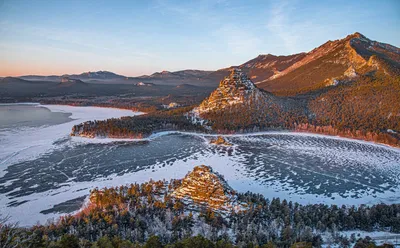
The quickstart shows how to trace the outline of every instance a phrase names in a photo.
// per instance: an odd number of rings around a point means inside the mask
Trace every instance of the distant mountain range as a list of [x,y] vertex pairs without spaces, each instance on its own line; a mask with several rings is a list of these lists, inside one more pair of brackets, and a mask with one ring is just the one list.
[[181,70],[183,71],[170,72],[168,71],[156,72],[150,75],[146,75],[135,77],[130,77],[117,74],[112,72],[106,71],[89,72],[85,72],[80,74],[66,74],[58,76],[54,75],[49,76],[31,75],[21,76],[18,78],[29,80],[47,80],[51,81],[60,79],[64,77],[67,77],[75,79],[86,80],[107,80],[122,79],[127,80],[141,78],[147,79],[148,78],[176,78],[191,77],[195,77],[200,78],[208,75],[214,71],[190,70]]
[[76,79],[87,83],[108,84],[127,84],[150,83],[162,85],[172,85],[189,84],[201,86],[209,86],[214,84],[215,78],[210,74],[214,71],[190,70],[183,70],[181,71],[171,72],[167,71],[157,72],[150,75],[146,75],[135,77],[130,77],[116,74],[108,71],[86,72],[79,74],[67,74],[59,76],[54,75],[50,76],[29,75],[17,77],[21,79],[33,81],[60,81],[64,78]]
[[324,87],[335,82],[354,76],[373,72],[380,69],[391,75],[399,75],[400,61],[400,49],[391,45],[371,40],[359,33],[354,33],[342,39],[327,42],[309,52],[285,56],[278,56],[270,54],[258,56],[240,65],[214,71],[192,70],[185,70],[172,72],[166,71],[135,77],[120,75],[108,71],[86,72],[80,74],[43,76],[31,75],[18,77],[25,80],[40,81],[60,81],[64,77],[75,79],[90,83],[135,84],[140,82],[167,85],[189,84],[199,86],[216,87],[218,82],[229,74],[229,70],[233,68],[240,68],[259,88],[282,95],[293,95]]
[[85,72],[81,74],[66,74],[59,76],[53,75],[49,76],[29,75],[18,77],[27,80],[31,80],[36,81],[40,80],[45,81],[59,81],[63,78],[67,77],[72,79],[87,80],[107,80],[124,79],[127,77],[110,72],[106,71],[98,71],[96,72]]

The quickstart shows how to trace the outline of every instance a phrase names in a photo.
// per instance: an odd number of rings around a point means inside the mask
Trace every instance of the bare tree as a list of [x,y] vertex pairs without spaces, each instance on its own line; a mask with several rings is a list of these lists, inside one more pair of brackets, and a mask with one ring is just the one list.
[[21,228],[19,227],[17,222],[14,223],[10,222],[10,217],[8,216],[4,216],[0,214],[0,248],[7,248],[26,247],[30,247],[26,244],[30,239],[31,237]]

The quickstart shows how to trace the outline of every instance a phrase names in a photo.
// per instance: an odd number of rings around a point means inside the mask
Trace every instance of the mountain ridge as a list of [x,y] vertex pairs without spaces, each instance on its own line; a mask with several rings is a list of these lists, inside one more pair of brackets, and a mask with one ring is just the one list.
[[354,77],[381,70],[391,75],[400,75],[400,49],[392,45],[368,39],[367,37],[358,32],[356,32],[341,39],[326,42],[310,51],[289,55],[284,55],[262,54],[240,65],[221,69],[217,71],[227,76],[229,72],[232,68],[241,68],[258,87],[279,95],[288,96],[300,94],[322,88],[334,84],[334,81],[346,81]]
[[95,83],[113,83],[136,84],[142,81],[149,83],[177,85],[185,83],[194,85],[216,87],[215,83],[227,76],[232,68],[240,68],[260,88],[281,95],[295,95],[322,88],[340,81],[345,81],[357,76],[381,70],[393,76],[400,74],[400,49],[392,45],[372,40],[358,32],[356,32],[341,39],[330,40],[308,52],[303,52],[290,55],[284,55],[262,54],[238,66],[233,66],[213,71],[190,69],[170,72],[166,71],[156,72],[150,75],[131,77],[116,74],[108,71],[86,72],[79,74],[68,74],[60,76],[22,76],[18,78],[30,80],[60,81],[63,76]]
[[332,79],[333,83],[325,85],[323,90],[293,97],[280,97],[257,87],[240,68],[233,68],[230,75],[221,81],[219,87],[215,90],[197,107],[188,115],[194,123],[202,123],[208,126],[210,130],[219,133],[244,132],[254,132],[262,130],[281,129],[314,132],[368,140],[398,146],[400,142],[400,104],[399,100],[400,90],[399,76],[391,76],[383,70],[377,70],[374,74],[359,75],[354,71],[348,69],[345,73],[347,78]]
[[400,68],[400,49],[391,45],[371,40],[357,32],[342,39],[327,42],[305,54],[305,56],[285,69],[262,81],[256,81],[257,85],[262,88],[274,92],[278,92],[284,90],[299,91],[303,88],[322,88],[327,85],[335,79],[342,80],[349,78],[349,71],[352,77],[369,73],[382,69],[383,64],[382,60],[396,68]]

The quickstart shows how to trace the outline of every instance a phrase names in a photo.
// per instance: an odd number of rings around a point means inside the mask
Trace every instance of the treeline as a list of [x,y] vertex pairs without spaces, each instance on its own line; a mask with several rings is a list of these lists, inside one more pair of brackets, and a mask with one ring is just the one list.
[[143,138],[148,136],[157,131],[171,131],[175,130],[186,131],[208,132],[202,125],[191,122],[184,114],[194,107],[185,107],[171,110],[159,111],[143,115],[132,117],[113,118],[102,121],[90,121],[77,125],[73,126],[71,135],[75,136],[98,137],[121,138]]
[[[228,241],[224,240],[212,241],[200,235],[186,238],[170,244],[163,244],[160,240],[158,236],[152,236],[143,244],[122,239],[116,236],[110,237],[106,235],[102,237],[97,241],[93,242],[79,238],[74,235],[65,234],[58,241],[38,240],[36,234],[31,235],[36,238],[35,243],[29,241],[22,243],[31,247],[40,248],[44,247],[53,248],[111,248],[237,248],[241,247],[252,248],[277,248],[279,247],[272,242],[259,246],[251,242],[246,244],[243,246],[238,246]],[[395,246],[391,244],[376,245],[376,243],[368,236],[365,238],[358,238],[357,241],[354,236],[351,240],[356,240],[353,248],[394,248]],[[290,248],[314,248],[313,244],[309,242],[297,242],[290,246]],[[343,247],[350,247],[350,242],[348,242]],[[25,246],[13,246],[14,248],[23,247]]]
[[[235,245],[245,247],[249,244],[267,247],[291,247],[296,243],[301,242],[313,247],[321,247],[323,242],[322,235],[329,233],[333,241],[341,247],[349,247],[350,243],[355,242],[355,237],[351,238],[341,236],[339,231],[388,231],[396,233],[400,233],[400,204],[385,205],[381,204],[370,206],[343,206],[316,204],[302,205],[277,198],[270,200],[259,194],[249,193],[237,193],[238,201],[247,203],[247,210],[222,214],[216,211],[200,207],[196,210],[187,210],[183,202],[162,194],[166,187],[176,188],[181,180],[172,180],[168,183],[161,181],[152,181],[142,184],[135,184],[99,190],[95,189],[92,193],[92,204],[79,214],[62,217],[59,221],[45,225],[40,225],[21,231],[20,237],[31,237],[29,242],[34,242],[40,244],[57,244],[67,235],[72,235],[81,242],[89,244],[112,241],[104,241],[102,237],[116,237],[130,245],[136,243],[138,247],[145,246],[151,236],[155,235],[161,244],[171,247],[188,247],[180,244],[189,240],[198,235],[209,241],[210,245],[204,247],[231,247]],[[97,247],[114,247],[112,246],[93,246]],[[216,246],[219,243],[227,246]]]

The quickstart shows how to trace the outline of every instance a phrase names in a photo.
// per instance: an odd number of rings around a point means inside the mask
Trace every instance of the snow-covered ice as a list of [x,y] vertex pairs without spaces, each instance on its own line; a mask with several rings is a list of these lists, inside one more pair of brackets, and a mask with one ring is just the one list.
[[195,166],[203,164],[210,166],[223,177],[233,189],[242,192],[250,191],[262,194],[268,198],[278,197],[300,203],[353,204],[400,203],[400,149],[373,143],[314,134],[283,132],[271,132],[225,136],[228,142],[233,143],[232,147],[209,145],[212,135],[176,132],[163,132],[155,134],[144,140],[88,139],[68,136],[72,126],[85,120],[100,119],[138,114],[127,110],[61,106],[45,106],[53,111],[70,112],[72,120],[63,124],[26,129],[20,132],[3,134],[0,155],[3,171],[0,177],[0,196],[0,212],[11,216],[13,221],[18,221],[23,225],[32,225],[39,221],[43,223],[50,218],[56,218],[64,213],[39,213],[65,201],[87,196],[92,188],[117,186],[125,184],[146,182],[151,178],[155,180],[178,178],[182,178]]

